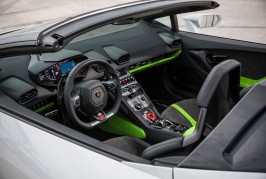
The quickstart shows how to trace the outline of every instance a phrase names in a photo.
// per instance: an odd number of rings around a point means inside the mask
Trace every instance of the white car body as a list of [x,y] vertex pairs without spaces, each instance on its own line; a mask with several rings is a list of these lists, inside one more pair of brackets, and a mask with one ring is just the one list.
[[[165,179],[223,179],[227,178],[242,179],[266,179],[266,173],[230,171],[198,169],[174,166],[153,165],[151,161],[115,148],[104,143],[88,135],[84,134],[82,130],[76,130],[68,126],[49,119],[47,116],[38,114],[36,111],[20,104],[0,89],[0,96],[2,103],[0,106],[0,179],[71,179],[75,178],[80,179],[121,179],[156,179],[160,178]],[[118,20],[125,20],[117,13],[115,17],[108,16],[104,13],[114,14],[113,7],[108,9],[90,13],[72,19],[61,24],[54,24],[48,27],[44,26],[39,29],[33,29],[25,35],[20,31],[12,33],[0,38],[0,55],[10,55],[14,56],[21,53],[38,55],[42,53],[55,52],[62,50],[62,44],[66,37],[71,37],[102,26],[101,23],[106,24],[114,21],[117,15]],[[164,4],[166,9],[170,7],[176,8],[173,4],[179,4],[181,1],[168,0],[168,1],[151,0],[154,6],[153,13],[165,13],[160,9]],[[145,5],[150,5],[145,1],[119,6],[118,10],[129,7],[135,4],[141,5],[143,9],[139,8],[132,10],[131,14],[146,13]],[[243,49],[250,48],[250,44],[244,42]],[[26,74],[23,74],[30,80],[28,68],[25,68]],[[47,92],[52,93],[55,98],[57,90],[49,91],[47,87]],[[50,35],[57,30],[66,36],[56,34]],[[186,6],[189,0],[183,0],[183,6]],[[0,67],[0,75],[6,72]],[[19,70],[20,66],[16,66],[12,69]],[[162,47],[170,48],[168,43]],[[264,48],[261,47],[257,53],[260,53]],[[197,4],[205,1],[195,1]],[[98,15],[98,20],[92,17]],[[17,79],[22,78],[19,73]],[[9,74],[11,79],[14,74]],[[126,9],[124,15],[128,15]],[[124,157],[126,152],[128,158]],[[102,13],[106,16],[101,17]],[[35,95],[37,98],[42,96]],[[65,25],[65,28],[59,29]],[[81,31],[73,31],[77,29]],[[31,65],[26,64],[27,67]]]
[[135,179],[153,179],[157,178],[172,179],[184,178],[189,179],[201,178],[212,179],[214,178],[219,179],[229,178],[242,179],[254,178],[259,179],[264,179],[266,174],[260,173],[235,172],[204,170],[177,168],[156,166],[127,162],[120,162],[102,155],[59,137],[48,132],[21,121],[11,116],[1,112],[0,117],[0,179],[30,179],[58,179],[62,178],[67,179],[71,179],[75,178],[82,179],[95,178],[99,179],[114,178],[118,179],[122,178]]

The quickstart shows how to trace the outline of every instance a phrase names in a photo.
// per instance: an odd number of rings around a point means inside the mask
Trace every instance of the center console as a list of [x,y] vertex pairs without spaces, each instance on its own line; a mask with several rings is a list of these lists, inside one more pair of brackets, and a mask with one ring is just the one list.
[[174,123],[166,119],[161,119],[160,115],[144,91],[134,77],[134,76],[127,71],[121,71],[119,74],[120,81],[122,89],[122,109],[129,117],[132,121],[140,127],[144,129],[146,134],[148,138],[153,140],[157,142],[163,141],[171,138],[176,137],[182,136],[183,132],[187,130],[187,127]]

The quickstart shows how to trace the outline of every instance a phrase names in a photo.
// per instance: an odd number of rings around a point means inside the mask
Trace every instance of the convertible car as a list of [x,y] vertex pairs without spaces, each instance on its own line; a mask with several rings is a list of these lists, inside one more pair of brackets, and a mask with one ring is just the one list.
[[[266,45],[180,31],[177,16],[183,13],[219,8],[218,2],[206,0],[149,0],[131,3],[87,13],[74,17],[28,29],[22,29],[5,33],[0,35],[0,178],[35,178],[49,179],[54,178],[162,178],[166,179],[183,178],[266,178],[266,80]],[[220,20],[219,16],[212,14],[184,19],[199,27],[211,26]]]

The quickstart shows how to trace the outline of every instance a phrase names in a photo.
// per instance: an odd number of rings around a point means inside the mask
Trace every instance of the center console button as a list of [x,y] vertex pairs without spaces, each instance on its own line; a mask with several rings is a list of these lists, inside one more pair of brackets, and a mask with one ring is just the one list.
[[137,110],[143,109],[142,108],[141,104],[137,103],[134,105]]
[[129,88],[127,89],[129,93],[132,93],[133,91],[131,87],[127,87]]
[[131,78],[129,76],[127,77],[126,78],[127,83],[130,83],[131,82]]
[[164,125],[165,127],[169,127],[170,129],[170,127],[175,126],[173,123],[167,120],[163,120]]
[[154,121],[158,118],[154,115],[154,113],[150,111],[149,111],[146,113],[146,116],[149,120]]
[[133,75],[130,76],[131,81],[135,81],[135,79]]
[[140,100],[141,99],[143,101],[147,100],[146,99],[145,96],[141,96]]
[[121,81],[121,85],[126,85],[127,83],[125,79],[122,79]]

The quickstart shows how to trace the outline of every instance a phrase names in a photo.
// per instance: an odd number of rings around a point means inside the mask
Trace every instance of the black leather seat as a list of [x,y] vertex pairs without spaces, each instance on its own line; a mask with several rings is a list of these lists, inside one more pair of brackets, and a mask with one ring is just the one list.
[[169,107],[162,113],[162,117],[176,123],[182,124],[190,128],[181,137],[168,140],[152,146],[138,139],[135,139],[131,137],[118,137],[104,142],[115,147],[136,155],[141,156],[144,158],[151,159],[156,156],[183,148],[198,141],[202,135],[203,129],[205,124],[210,128],[214,128],[234,106],[239,100],[240,67],[240,63],[234,60],[227,60],[214,67],[206,79],[199,93],[197,98],[185,100],[174,104]]
[[169,120],[176,123],[184,125],[190,128],[189,131],[185,132],[185,137],[193,133],[199,119],[200,112],[202,109],[206,109],[205,123],[209,128],[213,129],[225,116],[234,106],[238,102],[240,98],[239,92],[240,74],[240,63],[234,60],[227,60],[214,67],[208,76],[203,85],[197,97],[192,99],[184,100],[171,105],[161,114],[161,117]]

